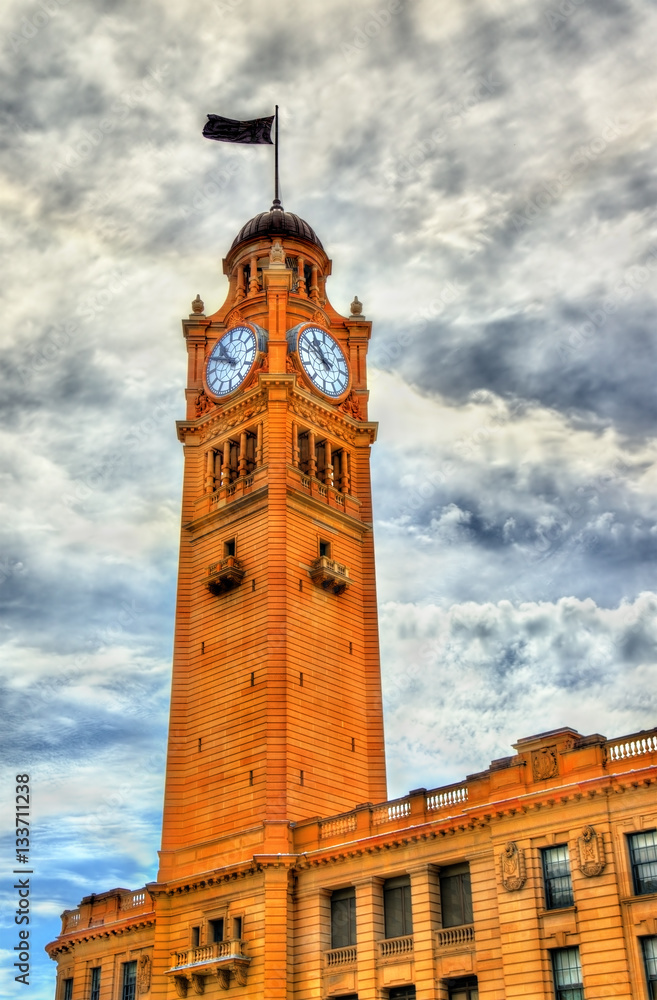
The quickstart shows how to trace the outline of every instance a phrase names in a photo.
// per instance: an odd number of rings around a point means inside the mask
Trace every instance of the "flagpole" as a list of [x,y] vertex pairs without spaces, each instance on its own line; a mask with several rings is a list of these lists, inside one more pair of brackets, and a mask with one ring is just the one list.
[[274,208],[281,208],[279,197],[279,162],[278,158],[279,146],[279,133],[278,110],[278,105],[275,106],[275,187]]

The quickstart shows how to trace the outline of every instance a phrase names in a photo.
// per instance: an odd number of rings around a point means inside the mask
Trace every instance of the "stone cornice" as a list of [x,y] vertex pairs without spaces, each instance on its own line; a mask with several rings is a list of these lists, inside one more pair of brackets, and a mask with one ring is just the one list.
[[150,912],[122,920],[114,921],[110,924],[100,924],[91,927],[81,928],[59,937],[45,946],[46,951],[51,958],[66,952],[79,943],[101,938],[108,938],[133,932],[155,924],[155,911]]

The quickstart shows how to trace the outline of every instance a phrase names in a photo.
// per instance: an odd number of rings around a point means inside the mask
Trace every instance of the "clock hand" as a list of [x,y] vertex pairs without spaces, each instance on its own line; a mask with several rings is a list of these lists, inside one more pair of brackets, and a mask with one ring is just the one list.
[[219,346],[219,358],[227,362],[232,365],[236,365],[236,359],[232,358],[226,353],[226,348],[220,341]]
[[324,366],[327,370],[330,368],[330,364],[327,360],[322,351],[321,347],[314,336],[313,337],[312,344],[316,353],[318,354]]

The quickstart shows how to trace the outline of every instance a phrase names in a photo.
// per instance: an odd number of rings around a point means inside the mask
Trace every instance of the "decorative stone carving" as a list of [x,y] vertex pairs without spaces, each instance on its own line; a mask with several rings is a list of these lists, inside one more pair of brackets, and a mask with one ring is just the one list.
[[205,985],[204,976],[192,973],[191,975],[192,985],[193,989],[196,994],[201,995],[204,993]]
[[137,985],[139,994],[144,994],[149,991],[151,982],[151,961],[148,955],[143,954],[139,956],[137,972]]
[[226,990],[229,988],[230,978],[230,973],[228,969],[220,967],[216,969],[216,973],[219,984],[222,990]]
[[245,965],[237,963],[235,967],[234,972],[235,978],[238,985],[242,986],[246,986],[247,978],[247,970]]
[[228,556],[208,567],[208,575],[205,580],[206,587],[213,595],[218,596],[239,586],[244,578],[245,572],[236,556]]
[[291,355],[288,354],[286,357],[286,372],[294,374],[297,372],[297,368]]
[[362,314],[363,304],[359,300],[357,296],[355,296],[354,299],[350,305],[350,311],[353,316],[359,316]]
[[558,764],[556,746],[544,747],[532,753],[532,770],[534,780],[544,780],[558,775]]
[[188,981],[186,976],[182,975],[174,975],[174,981],[176,992],[178,996],[183,998],[187,996],[188,988]]
[[592,826],[587,825],[578,839],[579,867],[582,873],[588,877],[599,875],[603,870],[606,863],[604,855],[604,843],[601,835],[596,833]]
[[348,568],[325,556],[321,556],[313,561],[309,570],[309,574],[314,584],[337,595],[342,594],[351,583]]
[[195,411],[197,417],[201,416],[213,407],[213,403],[206,394],[202,388],[198,393],[195,400]]
[[202,315],[204,312],[204,303],[201,299],[198,293],[196,297],[192,302],[192,309],[194,314]]
[[280,239],[275,239],[270,250],[269,255],[270,267],[275,268],[285,268],[285,253]]
[[520,889],[524,886],[526,879],[526,870],[524,850],[518,848],[515,842],[509,841],[506,845],[500,856],[502,881],[504,888],[508,891],[516,891]]
[[362,419],[362,415],[358,398],[353,391],[350,391],[344,401],[339,405],[338,409],[359,420]]

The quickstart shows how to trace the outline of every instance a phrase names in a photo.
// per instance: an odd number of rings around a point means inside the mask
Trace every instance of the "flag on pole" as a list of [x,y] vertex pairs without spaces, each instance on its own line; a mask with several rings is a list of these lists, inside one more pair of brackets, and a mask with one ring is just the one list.
[[271,116],[244,121],[234,120],[212,114],[207,114],[208,120],[203,129],[203,136],[207,138],[225,142],[251,144],[272,144],[271,131],[274,116]]

